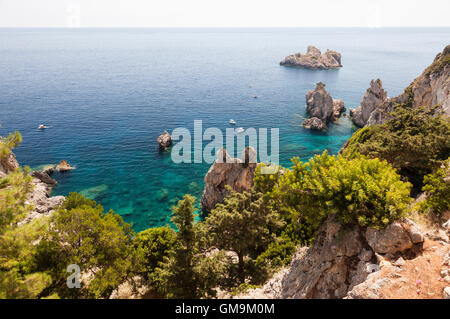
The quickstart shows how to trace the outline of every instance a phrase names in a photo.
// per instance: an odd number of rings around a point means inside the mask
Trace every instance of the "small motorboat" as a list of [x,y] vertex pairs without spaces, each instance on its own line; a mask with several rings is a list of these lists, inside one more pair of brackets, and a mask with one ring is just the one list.
[[236,123],[233,119],[230,119],[229,123],[233,125],[237,124]]
[[235,131],[237,134],[242,133],[244,132],[244,128],[242,127],[240,127],[235,130]]
[[42,124],[38,126],[38,129],[43,130],[43,129],[47,129],[49,127],[47,126],[46,126]]
[[254,100],[255,99],[259,97],[256,95],[253,96]]

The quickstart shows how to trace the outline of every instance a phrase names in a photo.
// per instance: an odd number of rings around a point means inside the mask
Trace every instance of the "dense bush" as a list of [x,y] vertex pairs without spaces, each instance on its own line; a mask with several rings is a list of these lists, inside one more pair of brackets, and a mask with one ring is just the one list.
[[[38,245],[38,253],[35,257],[36,266],[38,270],[47,271],[52,277],[53,282],[52,287],[60,297],[75,297],[102,298],[109,297],[112,291],[128,277],[137,264],[135,251],[132,244],[134,234],[129,224],[124,223],[121,217],[112,211],[105,213],[102,206],[75,193],[71,193],[60,209],[53,214],[50,221],[50,228]],[[68,276],[67,267],[72,264],[79,265],[82,274],[91,279],[83,281],[81,289],[69,289],[65,283]]]
[[448,210],[450,210],[450,157],[442,166],[433,173],[425,176],[424,179],[424,186],[422,190],[426,193],[426,199],[420,204],[420,208],[424,211],[428,211],[439,215]]
[[399,105],[394,112],[390,113],[390,118],[385,123],[362,128],[352,136],[342,150],[342,155],[348,158],[352,158],[361,154],[366,155],[371,158],[385,159],[414,185],[417,190],[421,188],[423,176],[430,173],[441,165],[450,155],[450,122],[440,114],[443,109],[439,106],[428,108],[423,107],[417,108],[410,108]]
[[172,208],[173,212],[172,221],[175,225],[177,229],[176,238],[177,242],[175,248],[156,269],[153,279],[153,283],[157,291],[163,296],[170,298],[193,298],[210,297],[215,296],[215,289],[219,284],[219,280],[224,270],[222,260],[223,254],[206,254],[204,237],[205,233],[201,223],[195,222],[195,197],[186,194],[183,199],[179,201],[177,206]]
[[300,162],[297,157],[293,159],[293,166],[281,174],[276,185],[268,195],[284,214],[289,214],[308,225],[311,231],[316,230],[329,214],[335,214],[344,223],[357,222],[363,226],[382,227],[402,216],[405,212],[410,200],[409,196],[410,184],[402,182],[399,175],[387,162],[376,159],[368,159],[362,156],[350,160],[340,156],[329,156],[326,151],[321,156],[317,155],[305,163]]
[[251,255],[257,255],[267,249],[268,245],[275,240],[275,231],[282,227],[282,222],[279,216],[265,200],[262,193],[252,192],[237,193],[228,188],[229,194],[224,200],[224,203],[216,206],[205,220],[206,228],[213,244],[216,248],[234,251],[238,257],[239,273],[241,282],[245,282],[245,264],[244,257]]
[[176,237],[176,233],[171,227],[159,227],[157,228],[150,228],[138,233],[134,241],[135,248],[137,249],[142,256],[143,262],[141,271],[147,279],[152,279],[155,270],[165,258],[172,254],[176,246],[177,241]]

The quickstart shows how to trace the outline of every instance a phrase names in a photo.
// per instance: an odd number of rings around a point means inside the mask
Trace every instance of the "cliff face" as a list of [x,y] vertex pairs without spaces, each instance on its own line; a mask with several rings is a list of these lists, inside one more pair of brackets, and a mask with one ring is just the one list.
[[371,80],[370,86],[365,93],[360,103],[360,106],[356,109],[350,109],[350,115],[354,124],[357,126],[362,127],[366,125],[372,112],[376,109],[375,108],[386,100],[387,94],[385,90],[383,89],[381,79]]
[[[221,203],[227,194],[226,186],[229,185],[233,190],[238,192],[249,191],[253,184],[253,180],[256,167],[256,151],[251,147],[243,151],[242,159],[235,158],[233,159],[228,155],[225,148],[218,152],[216,161],[214,163],[210,168],[205,177],[205,187],[202,194],[201,202],[202,210],[208,212],[212,210],[217,203]],[[251,162],[246,165],[245,162]]]
[[401,220],[393,223],[383,230],[365,229],[358,226],[344,227],[331,217],[319,229],[313,247],[299,247],[289,267],[279,272],[261,288],[248,291],[237,298],[298,298],[302,299],[319,298],[445,298],[445,288],[450,285],[450,226],[448,221],[434,231],[426,230],[408,219]]
[[388,99],[376,107],[370,115],[367,121],[366,125],[381,124],[388,118],[388,114],[394,110],[396,104],[407,104],[413,107],[425,106],[430,107],[438,104],[442,106],[445,115],[450,116],[450,44],[443,51],[437,55],[433,63],[418,77],[408,86],[402,94],[397,97]]
[[287,56],[284,60],[280,62],[280,65],[292,66],[305,68],[312,69],[321,69],[325,70],[338,68],[342,67],[341,60],[341,54],[335,51],[327,50],[323,55],[320,50],[313,46],[308,46],[306,54],[297,53]]
[[[0,160],[0,178],[6,176],[9,172],[13,171],[17,168],[19,167],[15,154],[11,151],[6,157]],[[0,137],[0,142],[2,138],[3,137]]]

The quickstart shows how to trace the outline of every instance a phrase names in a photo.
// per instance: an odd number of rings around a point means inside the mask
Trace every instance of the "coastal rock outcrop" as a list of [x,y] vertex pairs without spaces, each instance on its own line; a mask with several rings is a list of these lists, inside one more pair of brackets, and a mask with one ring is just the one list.
[[238,192],[249,191],[253,185],[253,180],[257,164],[256,161],[256,152],[252,147],[248,147],[243,152],[241,159],[235,158],[231,158],[223,148],[217,152],[217,158],[206,174],[205,179],[205,186],[202,194],[201,203],[202,210],[205,212],[209,212],[215,207],[217,203],[221,203],[227,194],[226,186],[229,185],[234,191]]
[[171,146],[172,142],[172,138],[170,134],[166,131],[164,131],[164,133],[159,136],[157,140],[158,143],[161,150],[162,149],[166,150]]
[[306,110],[310,117],[303,122],[303,127],[310,129],[316,129],[320,130],[326,127],[327,124],[332,121],[336,121],[345,109],[343,100],[333,99],[330,94],[326,91],[325,86],[322,82],[318,82],[314,90],[309,90],[306,94]]
[[[35,171],[30,175],[33,176],[32,182],[32,188],[27,198],[26,204],[32,206],[32,211],[18,224],[24,224],[32,220],[41,216],[50,216],[62,203],[65,197],[63,196],[51,196],[51,186],[56,184],[56,181],[51,178],[45,171]],[[0,162],[0,178],[4,177],[9,173],[19,167],[19,164],[14,153],[10,152],[7,157]]]
[[[442,293],[445,283],[436,279],[442,271],[446,256],[450,253],[450,246],[447,242],[440,245],[425,237],[423,230],[412,221],[406,218],[393,223],[386,228],[381,230],[361,227],[358,225],[344,226],[331,215],[323,224],[318,231],[314,243],[311,247],[299,247],[294,255],[290,266],[280,271],[261,288],[257,288],[242,294],[237,298],[298,298],[302,299],[319,298],[392,298],[398,296],[405,298],[417,296],[417,279],[431,281],[425,283],[429,289],[428,293],[434,293],[436,298],[441,298]],[[402,286],[402,292],[398,294],[398,285]],[[448,262],[450,266],[450,256]]]
[[60,162],[55,168],[56,171],[63,172],[68,171],[74,169],[67,161],[63,160],[60,161]]
[[303,127],[304,127],[308,129],[319,130],[324,130],[322,129],[326,128],[326,124],[320,119],[316,117],[311,117],[313,118],[305,119],[303,123],[302,122]]
[[49,185],[56,185],[57,183],[57,181],[51,178],[49,174],[44,171],[34,171],[30,174],[34,177],[38,179],[42,182]]
[[353,122],[356,126],[361,127],[366,125],[372,112],[374,111],[377,106],[386,101],[387,95],[386,91],[382,88],[382,82],[379,78],[370,82],[370,88],[367,89],[360,103],[360,106],[356,109],[350,109],[350,115]]
[[308,46],[306,54],[297,53],[287,56],[284,60],[280,62],[280,65],[292,66],[311,69],[324,69],[322,70],[334,69],[342,67],[341,60],[341,54],[335,51],[329,50],[322,54],[320,50],[312,45]]
[[33,186],[33,189],[28,196],[26,204],[34,206],[32,210],[20,224],[24,224],[29,222],[34,219],[44,216],[49,216],[61,205],[65,198],[64,196],[51,196],[51,189],[49,185],[41,181],[40,179],[34,178],[32,182]]
[[367,121],[367,125],[380,124],[386,121],[389,117],[389,113],[394,110],[396,105],[400,104],[407,105],[414,108],[422,106],[430,107],[436,105],[441,105],[446,116],[450,116],[450,45],[447,45],[443,51],[437,55],[432,64],[405,89],[403,93],[396,97],[388,99],[383,103],[377,106],[370,116]]

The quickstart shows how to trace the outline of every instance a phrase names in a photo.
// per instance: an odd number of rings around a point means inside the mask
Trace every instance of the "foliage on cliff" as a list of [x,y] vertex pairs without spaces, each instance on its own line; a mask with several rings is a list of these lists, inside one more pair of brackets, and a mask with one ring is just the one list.
[[424,186],[422,189],[426,194],[426,199],[420,203],[420,207],[422,211],[429,212],[439,215],[448,210],[450,210],[450,159],[449,157],[445,163],[444,163],[434,172],[425,176],[424,179]]
[[244,256],[256,256],[267,249],[270,243],[274,242],[275,236],[275,232],[283,226],[283,224],[277,212],[273,210],[271,206],[266,203],[262,193],[254,192],[255,191],[239,193],[233,191],[229,188],[229,194],[225,199],[223,204],[216,205],[216,207],[205,220],[206,227],[212,243],[216,248],[234,251],[238,257],[238,263],[239,267],[238,271],[241,283],[245,281],[246,268],[246,264],[244,260]]
[[436,106],[431,108],[422,107],[416,108],[399,107],[390,115],[390,119],[383,124],[365,127],[356,132],[348,141],[341,152],[344,157],[353,158],[361,154],[365,155],[371,158],[378,158],[387,160],[394,168],[398,169],[400,174],[408,178],[410,182],[420,189],[424,175],[428,174],[441,165],[450,155],[450,121],[441,115],[441,106]]
[[[49,228],[37,246],[37,253],[34,257],[36,269],[50,274],[52,278],[52,284],[48,291],[57,292],[60,297],[69,298],[78,298],[82,297],[97,298],[109,297],[111,293],[119,284],[123,282],[139,263],[132,244],[134,234],[129,224],[124,223],[120,216],[111,211],[105,213],[103,207],[77,193],[71,193],[61,208],[52,215]],[[68,276],[67,267],[72,264],[79,266],[83,276],[90,278],[82,283],[81,289],[68,288],[66,282]]]
[[[405,212],[410,201],[409,197],[410,185],[401,181],[400,177],[396,172],[387,162],[376,159],[370,159],[360,156],[351,160],[347,159],[342,156],[329,156],[326,151],[321,155],[317,155],[304,164],[297,157],[292,160],[293,166],[278,177],[277,183],[267,195],[279,209],[282,215],[290,215],[305,223],[309,227],[315,230],[329,214],[334,214],[344,223],[356,222],[363,226],[382,227],[402,216]],[[255,187],[264,189],[264,184],[268,177],[260,176],[257,171],[255,182]]]
[[177,206],[172,208],[173,212],[172,221],[177,228],[176,241],[176,246],[160,265],[155,269],[154,284],[161,295],[170,298],[195,298],[215,296],[215,288],[219,283],[219,274],[223,272],[222,254],[207,256],[205,253],[206,245],[205,247],[204,231],[199,223],[195,221],[195,197],[186,194],[183,199],[179,201]]

